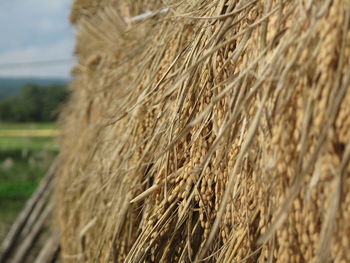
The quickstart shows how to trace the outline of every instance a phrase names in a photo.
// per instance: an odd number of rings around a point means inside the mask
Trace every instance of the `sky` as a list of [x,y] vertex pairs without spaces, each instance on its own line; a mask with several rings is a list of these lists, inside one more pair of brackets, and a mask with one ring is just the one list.
[[[73,50],[74,48],[74,29],[69,23],[68,19],[72,0],[2,0],[0,3],[0,77],[60,77],[69,78],[71,69],[74,64]],[[28,63],[42,61],[52,61],[62,60],[60,62],[48,64],[41,64],[31,65],[22,63]],[[67,59],[72,61],[62,63],[62,62]]]

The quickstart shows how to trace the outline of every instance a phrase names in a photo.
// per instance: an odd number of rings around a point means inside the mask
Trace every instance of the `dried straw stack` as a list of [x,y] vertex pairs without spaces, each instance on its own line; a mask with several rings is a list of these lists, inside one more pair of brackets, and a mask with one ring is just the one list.
[[[94,0],[76,0],[72,19],[79,29],[77,51],[79,62],[74,71],[75,79],[72,84],[73,95],[61,118],[62,136],[61,141],[63,162],[56,191],[56,210],[61,228],[62,259],[67,262],[350,262],[350,30],[350,2],[339,0],[291,0],[145,1],[141,0],[125,1],[106,0],[90,9]],[[151,10],[157,10],[166,7],[170,8],[167,14],[157,15],[131,24],[129,18]]]

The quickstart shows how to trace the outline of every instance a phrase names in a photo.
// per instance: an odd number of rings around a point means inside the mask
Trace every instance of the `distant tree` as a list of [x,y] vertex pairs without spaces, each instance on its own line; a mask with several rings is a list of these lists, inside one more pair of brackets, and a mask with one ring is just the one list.
[[43,98],[41,92],[41,88],[38,86],[34,84],[30,84],[26,86],[22,89],[22,90],[19,97],[20,103],[18,106],[20,110],[22,119],[21,121],[27,122],[34,121],[39,122],[43,121],[41,117],[41,113],[42,101]]
[[24,87],[19,95],[6,98],[0,102],[0,120],[10,122],[45,122],[54,121],[57,117],[57,111],[59,106],[67,97],[68,93],[64,85],[52,85],[47,87],[34,84],[29,84]]
[[[6,121],[10,121],[8,120],[11,119],[14,114],[13,106],[16,104],[16,98],[12,97],[9,97],[0,102],[0,120]],[[15,118],[17,119],[17,115]]]

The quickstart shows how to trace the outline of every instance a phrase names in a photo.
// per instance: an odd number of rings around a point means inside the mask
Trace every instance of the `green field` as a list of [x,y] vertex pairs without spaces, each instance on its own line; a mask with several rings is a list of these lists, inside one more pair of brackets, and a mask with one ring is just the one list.
[[[35,190],[41,179],[44,175],[58,152],[58,148],[57,144],[52,137],[8,137],[0,136],[0,242],[9,228],[9,227],[24,205],[27,200]],[[54,124],[38,124],[31,123],[27,124],[0,124],[0,131],[7,130],[28,130],[55,129]]]

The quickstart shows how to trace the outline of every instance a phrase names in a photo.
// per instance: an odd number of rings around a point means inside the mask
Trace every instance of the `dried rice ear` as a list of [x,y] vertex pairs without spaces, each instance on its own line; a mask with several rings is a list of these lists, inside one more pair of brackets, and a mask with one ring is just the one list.
[[[77,254],[82,262],[241,262],[350,262],[349,252],[350,214],[349,210],[350,102],[350,37],[349,30],[350,5],[345,1],[226,1],[142,1],[108,0],[97,2],[76,0],[74,6],[85,6],[86,14],[74,13],[78,31],[76,51],[79,61],[71,87],[74,92],[60,119],[62,164],[56,189],[55,208],[61,231],[62,257],[65,262],[75,262]],[[170,11],[132,22],[130,18],[164,8]],[[96,222],[84,232],[84,247],[79,234],[92,220]],[[127,23],[122,27],[117,12]],[[94,12],[87,5],[98,5]]]

